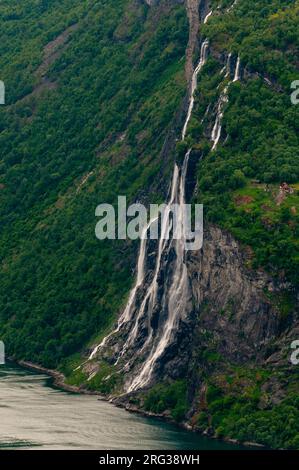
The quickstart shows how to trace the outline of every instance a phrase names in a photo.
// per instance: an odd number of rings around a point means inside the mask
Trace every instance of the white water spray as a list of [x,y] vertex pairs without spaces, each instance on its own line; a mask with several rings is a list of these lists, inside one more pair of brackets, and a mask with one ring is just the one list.
[[137,277],[136,282],[133,288],[130,293],[128,302],[123,312],[118,321],[117,327],[110,334],[106,336],[100,344],[95,347],[89,357],[89,360],[93,359],[96,355],[106,344],[109,338],[118,332],[119,332],[124,323],[128,321],[130,318],[131,309],[133,305],[136,298],[139,287],[141,286],[144,280],[145,272],[145,264],[147,241],[147,233],[151,226],[158,218],[155,218],[150,220],[149,224],[145,227],[142,233],[139,253],[137,267]]
[[239,0],[234,0],[233,4],[228,8],[227,9],[226,11],[229,12],[233,10],[236,5],[237,5]]
[[212,15],[213,11],[212,9],[206,16],[207,17],[205,17],[203,22],[205,23],[203,24],[206,24],[210,16]]
[[[150,353],[138,376],[132,381],[127,390],[129,392],[142,388],[147,385],[151,378],[154,370],[155,365],[160,357],[162,356],[173,337],[174,332],[177,330],[178,323],[182,316],[190,294],[189,290],[188,275],[185,259],[185,256],[184,237],[172,241],[176,254],[175,266],[171,285],[167,294],[168,306],[168,316],[161,335],[158,341],[154,343]],[[191,148],[186,154],[181,172],[177,195],[179,206],[178,223],[178,227],[182,234],[184,233],[185,222],[184,218],[185,188],[188,165]]]
[[[153,279],[150,284],[140,307],[132,329],[123,347],[115,364],[117,364],[129,348],[134,342],[137,336],[140,322],[145,312],[146,307],[149,311],[153,310],[157,298],[158,284],[158,276],[161,268],[162,256],[167,245],[169,226],[169,219],[171,211],[171,207],[176,201],[176,196],[178,191],[179,169],[177,165],[175,164],[173,175],[171,190],[171,195],[162,219],[161,230],[161,235],[159,241],[156,264],[156,266]],[[143,349],[150,340],[152,336],[152,331],[149,331],[146,343],[143,348]]]
[[238,81],[240,78],[240,58],[238,55],[236,66],[235,73],[233,81],[234,82]]
[[195,70],[194,71],[192,78],[191,87],[191,95],[186,119],[183,127],[182,136],[182,141],[184,141],[186,136],[187,129],[192,113],[194,105],[194,94],[196,90],[197,86],[197,78],[199,73],[206,62],[208,53],[208,49],[209,43],[207,39],[202,43],[201,49],[200,60]]
[[[240,57],[238,56],[234,74],[234,79],[227,84],[223,90],[219,98],[217,106],[216,119],[212,130],[211,137],[212,143],[213,141],[212,152],[216,149],[219,142],[221,136],[223,115],[224,115],[224,108],[226,104],[227,104],[229,100],[228,95],[229,88],[232,83],[238,81],[240,78],[240,65],[241,67]],[[227,71],[225,77],[227,77],[230,73],[230,68],[231,54],[229,54],[227,60],[226,69]]]
[[[147,385],[151,379],[156,364],[167,348],[176,333],[179,321],[184,317],[186,306],[191,297],[185,255],[185,240],[184,236],[186,224],[185,215],[185,191],[187,172],[191,149],[186,153],[181,170],[175,162],[169,200],[161,220],[161,233],[158,245],[155,269],[153,276],[148,287],[146,285],[146,267],[147,239],[146,234],[155,219],[151,221],[145,229],[144,236],[141,241],[138,261],[136,282],[129,296],[128,302],[118,322],[116,329],[106,336],[100,344],[96,346],[90,355],[89,359],[93,359],[96,355],[107,343],[110,338],[124,328],[129,326],[129,334],[117,358],[116,365],[129,349],[138,339],[142,323],[146,318],[147,328],[147,337],[141,351],[149,347],[149,352],[138,374],[126,387],[126,392],[131,392]],[[182,132],[182,141],[184,141],[194,105],[194,96],[197,85],[197,78],[200,71],[206,62],[208,50],[208,41],[206,40],[202,43],[199,63],[193,73],[191,85],[189,106]],[[162,265],[169,257],[170,250],[175,251],[174,267],[170,278],[163,288],[162,296],[158,279],[161,273]],[[178,206],[177,229],[181,231],[181,237],[174,237],[172,232],[169,238],[165,235],[169,232],[169,222],[171,215],[171,207],[175,202]],[[154,331],[151,322],[154,313],[158,308],[166,313],[166,320],[159,326],[158,331]],[[144,290],[144,297],[139,308],[138,299]],[[131,365],[128,361],[122,369],[129,370]]]
[[[128,387],[127,392],[131,392],[141,388],[148,384],[151,378],[158,359],[162,356],[170,342],[184,311],[188,298],[190,294],[189,290],[188,275],[185,260],[184,234],[186,225],[184,208],[185,200],[185,189],[188,166],[191,149],[189,149],[185,156],[178,183],[178,166],[175,164],[174,174],[171,193],[170,204],[176,201],[179,205],[178,228],[183,236],[178,239],[172,241],[170,247],[174,247],[176,255],[175,266],[171,285],[167,294],[167,299],[163,298],[164,308],[167,301],[166,307],[168,312],[168,316],[161,335],[158,341],[154,341],[149,355],[139,374]],[[194,96],[197,86],[197,78],[199,73],[206,62],[208,51],[208,39],[202,43],[201,49],[200,60],[193,74],[191,86],[191,92],[188,110],[182,133],[182,141],[184,141],[194,105]],[[158,286],[157,279],[160,269],[162,255],[164,250],[159,247],[157,265],[155,275],[146,297],[141,308],[142,314],[149,295],[151,299],[153,309],[154,304],[152,297],[154,295],[156,301],[157,290]],[[152,330],[146,343],[147,345],[152,338]],[[136,338],[137,333],[136,329],[134,333]]]

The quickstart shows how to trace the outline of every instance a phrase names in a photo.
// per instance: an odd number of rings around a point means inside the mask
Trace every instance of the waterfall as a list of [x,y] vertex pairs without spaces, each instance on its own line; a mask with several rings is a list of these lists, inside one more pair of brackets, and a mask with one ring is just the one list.
[[186,134],[188,125],[190,120],[194,105],[194,94],[196,90],[197,86],[197,78],[199,73],[206,62],[207,58],[208,50],[209,43],[207,39],[202,43],[201,49],[200,60],[195,70],[194,71],[192,78],[191,87],[191,93],[188,111],[186,119],[183,127],[182,136],[182,141],[186,140],[185,139]]
[[227,77],[230,75],[231,63],[231,59],[232,55],[231,51],[228,55],[227,62],[225,67],[226,73],[225,72],[225,77]]
[[213,145],[212,150],[215,150],[217,146],[221,136],[222,127],[223,111],[225,104],[228,103],[228,86],[226,86],[220,96],[217,106],[217,110],[215,123],[212,130],[211,139],[213,141]]
[[[149,356],[137,377],[132,381],[127,390],[129,392],[142,388],[150,381],[156,362],[162,355],[168,346],[173,334],[176,330],[176,328],[186,305],[186,302],[190,294],[189,290],[188,275],[185,260],[185,254],[184,237],[172,241],[176,252],[176,256],[174,272],[171,285],[168,292],[166,293],[168,302],[168,317],[166,321],[161,335],[156,345],[154,341],[154,343]],[[185,223],[184,216],[185,190],[186,180],[189,158],[192,149],[189,149],[185,156],[181,172],[178,189],[176,196],[179,206],[178,223],[180,232],[184,235],[184,229]]]
[[227,8],[226,12],[229,12],[234,9],[235,5],[236,6],[238,2],[238,0],[234,0],[233,4],[228,8]]
[[118,321],[116,329],[112,331],[109,335],[105,337],[101,343],[95,347],[89,357],[89,360],[93,359],[96,355],[106,344],[109,338],[116,334],[121,329],[122,325],[130,319],[131,309],[134,303],[139,288],[142,284],[144,280],[145,270],[145,264],[147,241],[147,233],[151,226],[158,218],[152,218],[149,223],[143,230],[141,237],[141,241],[137,265],[137,277],[136,282],[133,288],[130,293],[128,302],[123,312]]
[[[132,329],[122,349],[116,362],[117,365],[121,357],[125,354],[128,349],[134,342],[138,333],[139,323],[145,312],[145,309],[153,310],[157,297],[158,283],[158,276],[161,268],[162,256],[167,245],[167,233],[169,229],[169,218],[171,211],[171,207],[176,201],[178,191],[179,169],[177,165],[175,164],[173,175],[171,190],[171,195],[162,219],[161,232],[158,248],[156,265],[153,279],[148,288],[145,296],[140,307]],[[147,339],[146,344],[149,343],[152,336],[152,332],[150,332]]]
[[[136,337],[138,330],[138,322],[143,315],[146,304],[150,301],[150,305],[152,312],[157,298],[157,288],[158,290],[157,278],[160,271],[162,255],[165,249],[169,252],[170,248],[174,248],[176,255],[174,271],[171,284],[167,292],[164,291],[162,299],[162,305],[167,308],[168,314],[163,330],[157,341],[154,341],[148,357],[137,377],[135,377],[126,392],[131,392],[145,386],[150,381],[157,360],[163,355],[176,329],[178,323],[181,318],[189,295],[190,297],[187,268],[185,261],[185,248],[184,244],[185,222],[184,218],[185,190],[188,165],[191,149],[189,149],[185,156],[178,183],[179,170],[176,163],[173,175],[171,194],[169,202],[166,209],[166,221],[168,224],[168,213],[171,205],[175,202],[179,204],[178,222],[178,228],[182,236],[178,239],[171,241],[170,246],[167,246],[162,238],[160,240],[155,273],[153,280],[144,299],[130,338],[127,339],[126,349],[130,346]],[[209,42],[206,38],[202,43],[199,63],[194,71],[191,84],[191,91],[188,111],[182,132],[182,141],[184,141],[194,105],[194,96],[197,86],[197,78],[199,73],[206,62]],[[152,340],[153,332],[151,331],[143,348]]]
[[[231,51],[228,55],[226,63],[223,67],[220,72],[220,76],[221,75],[225,72],[224,78],[225,77],[226,79],[229,75],[230,77],[231,69],[231,59],[232,55]],[[221,84],[222,83],[220,83],[217,88],[219,88]]]
[[[241,67],[240,57],[238,56],[236,65],[234,75],[233,81],[229,81],[229,82],[225,87],[219,98],[217,106],[216,117],[214,125],[212,131],[211,135],[211,139],[213,143],[212,150],[213,151],[215,150],[219,142],[221,136],[223,115],[224,115],[224,108],[226,104],[227,104],[229,100],[228,95],[229,88],[232,83],[238,81],[240,78],[240,65]],[[225,77],[230,76],[230,69],[231,53],[230,53],[227,60],[226,69],[227,71]]]
[[[89,357],[90,361],[118,334],[127,337],[117,355],[115,366],[121,362],[122,371],[131,370],[136,360],[138,365],[138,354],[132,354],[130,360],[130,351],[139,351],[145,359],[143,364],[130,382],[125,384],[125,391],[130,392],[143,387],[148,384],[151,379],[157,362],[161,357],[175,336],[179,322],[185,317],[188,301],[191,305],[192,296],[190,288],[185,257],[185,230],[186,226],[185,213],[185,189],[188,166],[191,149],[186,153],[181,169],[175,162],[169,196],[161,218],[157,220],[160,224],[160,235],[157,245],[154,272],[147,272],[146,265],[148,246],[147,233],[151,226],[157,218],[151,220],[144,230],[141,241],[138,259],[136,281],[130,293],[127,304],[118,321],[116,328],[95,347]],[[194,105],[194,96],[197,86],[197,76],[206,62],[208,51],[208,40],[204,40],[201,46],[200,59],[193,73],[190,90],[189,105],[181,136],[182,141],[184,141]],[[177,206],[176,221],[176,227],[171,227],[172,209],[173,203]],[[158,325],[155,325],[154,319],[158,314]],[[181,235],[180,237],[174,235],[175,230]],[[167,270],[167,276],[163,275]]]
[[203,24],[206,24],[210,16],[212,15],[213,11],[212,9],[206,16],[207,17],[205,17],[203,22],[205,23]]
[[238,81],[240,78],[240,58],[238,55],[236,66],[235,73],[233,81],[234,82]]

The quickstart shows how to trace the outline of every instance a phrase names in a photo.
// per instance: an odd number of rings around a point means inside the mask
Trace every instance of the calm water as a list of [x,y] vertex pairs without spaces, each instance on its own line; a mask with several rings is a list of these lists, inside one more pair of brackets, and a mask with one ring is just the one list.
[[206,449],[228,449],[233,448],[226,444],[204,438],[158,420],[145,418],[129,413],[106,402],[99,401],[96,396],[88,396],[71,394],[51,387],[51,380],[45,376],[32,373],[22,369],[8,366],[0,366],[0,448],[69,449],[96,449],[105,450],[120,449],[167,450],[174,449],[178,450],[189,449],[197,450]]

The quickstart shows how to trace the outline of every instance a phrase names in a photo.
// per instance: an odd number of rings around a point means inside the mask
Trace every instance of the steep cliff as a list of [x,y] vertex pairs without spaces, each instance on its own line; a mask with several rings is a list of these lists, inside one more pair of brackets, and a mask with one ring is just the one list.
[[[298,310],[298,109],[290,102],[290,83],[298,77],[298,1],[266,0],[247,2],[192,0],[114,0],[110,2],[42,2],[13,0],[0,6],[3,52],[0,56],[1,74],[7,85],[7,106],[0,109],[0,211],[1,215],[0,320],[1,336],[10,355],[63,371],[69,383],[96,390],[126,407],[166,416],[207,434],[242,440],[253,440],[268,446],[298,448],[298,367],[290,363],[291,342],[299,337]],[[178,202],[204,203],[204,232],[202,249],[185,254],[181,243],[172,237],[166,241],[97,241],[94,235],[96,206],[103,202],[114,204],[123,193],[131,202]],[[180,208],[180,225],[184,223]]]
[[[1,156],[0,210],[1,214],[1,311],[0,318],[1,338],[5,341],[9,355],[56,368],[64,358],[79,351],[94,337],[109,329],[117,316],[132,283],[138,247],[136,242],[114,241],[99,242],[95,236],[95,207],[104,202],[116,203],[118,195],[127,195],[128,201],[145,200],[151,191],[153,201],[163,199],[167,190],[175,148],[176,128],[181,126],[186,88],[184,73],[184,55],[188,37],[188,22],[183,4],[163,2],[152,9],[139,0],[119,0],[115,2],[91,2],[90,9],[85,2],[35,2],[27,0],[21,4],[16,1],[1,5],[1,29],[5,53],[1,54],[1,78],[6,84],[6,105],[0,108]],[[26,33],[17,26],[26,23]],[[35,25],[38,16],[42,17],[37,29]]]
[[[176,248],[165,251],[152,242],[144,247],[143,260],[145,275],[134,288],[116,329],[95,348],[83,369],[92,385],[94,379],[101,374],[108,391],[110,385],[116,394],[127,392],[115,400],[131,408],[137,407],[170,416],[168,407],[173,408],[173,416],[180,420],[185,416],[192,427],[208,433],[262,442],[269,445],[273,438],[265,435],[256,424],[262,418],[268,426],[280,423],[288,405],[295,409],[296,371],[290,363],[290,345],[298,333],[298,297],[296,285],[284,274],[279,276],[261,266],[253,270],[254,253],[248,245],[240,244],[229,231],[206,221],[202,250],[188,254],[180,263],[186,264],[188,280],[184,291],[180,282],[172,293],[173,280],[185,274],[176,274],[176,261],[180,255]],[[205,147],[207,137],[213,141],[212,152],[220,145],[224,127],[224,112],[229,103],[230,91],[241,80],[248,82],[259,79],[259,72],[241,65],[240,56],[221,51],[211,43],[209,68],[200,81],[198,96],[205,106],[203,115],[196,109],[196,118],[191,121],[192,131],[177,153],[182,154],[193,143],[184,182],[188,199],[198,198],[199,185],[195,185],[194,172],[201,173],[207,151]],[[203,24],[207,22],[211,11],[207,2],[189,1],[186,5],[189,21],[189,41],[186,51],[186,75],[188,84],[194,72],[193,57],[205,44],[202,34],[200,40],[200,17]],[[206,87],[216,71],[219,78],[215,98],[210,90],[205,93],[201,86]],[[275,440],[274,446],[285,445],[296,446],[293,429],[287,437]],[[168,387],[179,397],[171,405],[166,391]],[[281,92],[262,76],[262,80],[273,89],[273,93]],[[282,304],[285,297],[290,303],[286,314]],[[201,115],[201,126],[198,131],[195,124]],[[190,87],[190,103],[194,90]],[[173,304],[174,292],[179,293]],[[201,131],[201,143],[196,139]],[[207,62],[203,55],[199,62]],[[105,364],[105,360],[109,365],[105,373]],[[184,393],[189,398],[184,402]],[[240,185],[236,178],[236,188]]]

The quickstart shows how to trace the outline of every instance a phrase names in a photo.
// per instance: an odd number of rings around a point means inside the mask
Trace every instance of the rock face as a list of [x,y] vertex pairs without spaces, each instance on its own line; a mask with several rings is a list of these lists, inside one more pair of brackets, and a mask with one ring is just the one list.
[[187,265],[192,294],[192,301],[185,319],[180,325],[175,340],[161,360],[157,372],[160,377],[169,377],[173,379],[185,376],[188,369],[190,377],[194,368],[200,369],[202,364],[198,356],[199,352],[208,351],[216,353],[225,360],[237,364],[257,363],[264,362],[268,354],[268,347],[277,338],[280,327],[280,321],[279,312],[271,305],[264,292],[273,288],[272,280],[265,273],[249,271],[246,267],[246,255],[234,238],[228,233],[215,226],[208,226],[205,231],[203,247],[199,252],[189,252]]
[[[143,0],[150,6],[154,6],[158,4],[161,0]],[[184,0],[172,0],[173,3],[184,3]]]
[[199,10],[200,0],[186,0],[186,8],[189,21],[189,40],[188,45],[186,51],[186,65],[185,67],[187,83],[190,83],[192,77],[193,69],[193,56],[196,51],[197,53],[198,41],[197,39],[199,30],[200,22],[200,17]]
[[161,375],[163,365],[168,363],[169,358],[178,357],[177,345],[181,343],[176,338],[181,331],[187,331],[189,313],[192,312],[192,295],[186,260],[184,241],[181,237],[177,238],[170,222],[176,216],[172,212],[172,205],[176,204],[177,215],[176,222],[182,235],[184,228],[184,211],[186,178],[190,152],[188,150],[181,168],[175,164],[169,197],[164,214],[159,223],[161,231],[160,239],[153,243],[149,240],[148,231],[158,221],[157,217],[152,220],[145,229],[140,246],[137,268],[136,284],[131,291],[127,304],[118,321],[116,329],[93,351],[102,353],[108,349],[116,367],[127,372],[124,387],[125,392],[135,391],[151,384]]
[[[189,261],[189,273],[192,287],[196,320],[197,335],[206,331],[212,334],[212,342],[216,350],[230,360],[240,362],[252,359],[258,360],[264,356],[266,346],[277,334],[279,326],[279,318],[278,313],[271,305],[264,293],[272,285],[271,280],[265,273],[248,271],[245,267],[246,263],[246,256],[232,236],[216,227],[210,226],[205,231],[204,244],[201,252],[190,252]],[[203,334],[201,342],[205,343]],[[211,338],[209,334],[209,343],[211,343]]]
[[[200,376],[205,368],[218,368],[217,364],[210,364],[208,357],[213,355],[228,363],[238,365],[255,364],[288,365],[283,356],[283,349],[287,348],[298,323],[293,317],[290,324],[281,326],[281,313],[269,299],[269,293],[280,292],[285,286],[275,284],[272,278],[264,272],[249,270],[250,253],[243,249],[232,235],[217,227],[208,224],[205,230],[202,250],[189,252],[177,263],[179,251],[172,241],[164,245],[152,240],[140,245],[136,286],[131,292],[127,305],[121,315],[114,331],[105,338],[104,342],[95,348],[89,359],[101,358],[114,365],[117,371],[125,376],[124,391],[129,393],[134,392],[169,378],[176,379],[188,376],[196,389],[200,383]],[[209,11],[209,1],[187,0],[186,5],[190,24],[189,41],[186,53],[186,74],[189,82],[193,67],[193,55],[198,45],[198,36],[200,21]],[[194,182],[191,174],[201,156],[192,151],[183,180],[184,169],[178,170],[177,180],[180,184],[172,182],[174,201],[179,199],[184,186],[186,193],[186,201],[190,200],[194,190]],[[148,5],[152,6],[157,2],[148,0]]]
[[[184,298],[183,313],[179,318],[176,328],[162,354],[157,358],[151,381],[147,386],[166,378],[177,379],[185,376],[188,369],[191,376],[195,361],[198,370],[201,366],[201,361],[197,356],[198,352],[208,351],[217,354],[226,361],[236,364],[263,363],[269,355],[268,348],[276,339],[280,330],[280,318],[279,313],[266,297],[265,292],[275,288],[270,277],[262,272],[252,272],[245,267],[248,256],[231,235],[214,226],[206,226],[203,245],[201,251],[189,251],[186,261],[188,274],[189,295]],[[126,371],[127,383],[131,383],[149,354],[153,343],[149,341],[150,335],[158,341],[161,329],[167,319],[166,304],[167,287],[172,276],[174,251],[170,250],[162,261],[161,269],[158,277],[157,300],[154,308],[142,306],[155,272],[156,245],[153,241],[147,245],[145,263],[147,267],[146,278],[143,288],[138,290],[131,311],[131,319],[110,337],[100,352],[101,356],[109,362],[114,363],[120,357],[116,367]],[[133,341],[124,346],[132,334],[134,323],[140,312],[137,334]],[[123,347],[124,354],[120,356]]]
[[150,6],[152,6],[158,3],[160,1],[158,0],[145,0],[146,3]]

